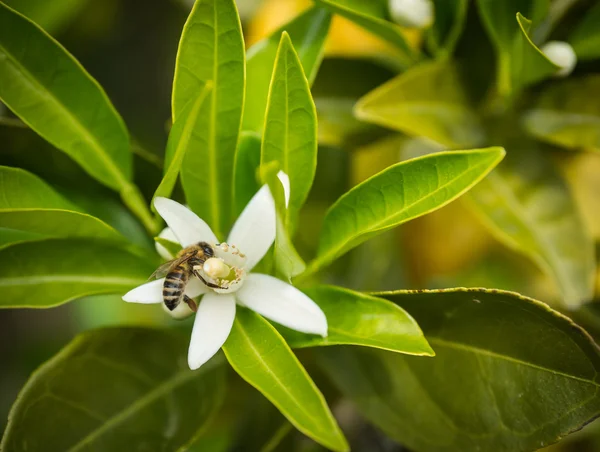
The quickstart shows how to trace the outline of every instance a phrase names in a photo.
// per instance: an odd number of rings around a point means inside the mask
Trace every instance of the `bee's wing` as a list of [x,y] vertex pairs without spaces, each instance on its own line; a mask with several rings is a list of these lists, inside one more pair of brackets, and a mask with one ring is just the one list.
[[192,258],[196,253],[196,251],[190,251],[175,259],[166,262],[159,266],[148,279],[148,280],[161,278],[168,274],[170,270],[176,267],[182,263]]

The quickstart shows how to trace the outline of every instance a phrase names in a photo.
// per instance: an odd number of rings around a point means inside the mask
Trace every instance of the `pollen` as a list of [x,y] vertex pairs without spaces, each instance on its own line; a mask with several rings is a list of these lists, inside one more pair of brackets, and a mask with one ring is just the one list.
[[222,259],[212,257],[206,260],[203,265],[203,269],[206,274],[212,278],[216,279],[219,278],[225,278],[231,273],[231,269],[228,265],[224,263]]

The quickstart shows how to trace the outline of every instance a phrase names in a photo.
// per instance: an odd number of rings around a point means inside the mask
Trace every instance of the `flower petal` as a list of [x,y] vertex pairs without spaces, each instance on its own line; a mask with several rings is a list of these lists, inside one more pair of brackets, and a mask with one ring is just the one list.
[[210,244],[218,243],[218,240],[208,225],[194,213],[186,207],[173,200],[167,198],[157,197],[154,201],[154,206],[158,212],[172,230],[179,242],[184,248],[204,240]]
[[[122,299],[127,302],[141,303],[145,304],[162,303],[163,301],[162,291],[165,278],[161,278],[156,280],[146,283],[135,288],[130,291],[123,296]],[[185,294],[193,299],[201,294],[209,292],[209,290],[200,280],[193,278],[187,283]]]
[[144,284],[137,287],[125,294],[122,298],[125,302],[130,302],[147,304],[160,303],[163,301],[162,292],[164,277]]
[[245,269],[249,272],[264,256],[275,240],[276,226],[276,217],[275,204],[267,185],[264,185],[254,196],[250,201],[235,223],[229,235],[227,242],[231,245],[235,245],[240,251],[246,255],[246,264]]
[[277,175],[283,187],[284,192],[285,204],[287,208],[289,206],[290,194],[290,184],[289,177],[285,172],[281,171],[279,171]]
[[[174,257],[164,246],[157,242],[155,242],[155,248],[158,253],[162,258],[166,260],[170,260],[174,258]],[[158,236],[159,238],[163,238],[170,241],[178,242],[178,240],[171,228],[167,227],[160,232]]]
[[[244,268],[248,273],[262,259],[275,240],[276,228],[276,216],[275,203],[267,185],[263,185],[250,201],[235,223],[229,235],[227,242],[231,245],[235,245],[240,251],[246,255],[246,264]],[[278,177],[283,186],[286,202],[286,206],[289,201],[290,186],[289,182],[289,178],[284,172],[280,171]]]
[[188,355],[188,364],[191,370],[197,369],[215,355],[224,343],[229,335],[235,318],[235,298],[231,295],[218,295],[210,293],[204,296],[198,307],[192,333]]
[[249,274],[243,286],[235,295],[242,304],[269,319],[289,328],[305,333],[318,334],[324,337],[327,336],[327,319],[321,308],[303,293],[294,287],[272,276],[261,274]]

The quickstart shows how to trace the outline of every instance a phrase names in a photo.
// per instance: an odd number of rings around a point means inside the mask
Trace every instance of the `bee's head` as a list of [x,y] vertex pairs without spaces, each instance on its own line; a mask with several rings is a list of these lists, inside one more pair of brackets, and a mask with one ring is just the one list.
[[214,255],[214,251],[213,249],[208,243],[204,242],[199,242],[198,245],[202,250],[207,258],[213,257]]

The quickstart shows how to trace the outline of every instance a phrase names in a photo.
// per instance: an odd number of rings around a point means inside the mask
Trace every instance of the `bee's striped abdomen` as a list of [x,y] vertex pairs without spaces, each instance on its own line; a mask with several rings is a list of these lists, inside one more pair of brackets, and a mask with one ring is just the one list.
[[180,302],[183,297],[186,285],[189,277],[189,273],[185,264],[184,264],[177,267],[167,274],[163,286],[163,301],[167,308],[172,311]]

